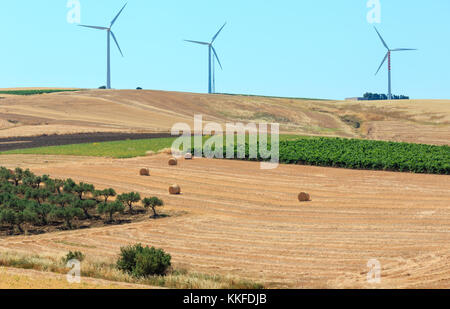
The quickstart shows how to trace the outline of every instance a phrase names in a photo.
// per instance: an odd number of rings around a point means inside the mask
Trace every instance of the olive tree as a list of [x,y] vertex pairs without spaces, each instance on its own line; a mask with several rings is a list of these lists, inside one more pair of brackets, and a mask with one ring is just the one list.
[[125,207],[121,202],[117,201],[113,202],[108,202],[100,203],[97,207],[97,211],[101,214],[108,214],[109,216],[109,221],[107,222],[113,222],[113,215],[116,213],[123,212],[125,208]]
[[87,218],[89,219],[93,217],[89,214],[89,210],[95,208],[97,205],[97,201],[95,200],[89,199],[87,200],[77,200],[73,205],[74,207],[79,208],[84,212],[85,218]]
[[65,221],[67,228],[71,229],[73,228],[72,221],[76,218],[74,217],[81,218],[83,215],[83,211],[79,208],[71,206],[70,207],[62,208],[56,208],[50,213],[50,217],[54,218],[55,219],[62,219]]
[[160,207],[164,206],[164,202],[160,199],[157,197],[152,197],[150,198],[144,198],[142,202],[145,208],[151,208],[153,212],[153,217],[157,219],[158,215],[156,211],[156,207]]
[[114,189],[110,188],[102,190],[97,190],[95,191],[95,195],[96,197],[103,196],[105,204],[106,203],[107,203],[109,198],[114,197],[118,194],[116,192]]
[[129,207],[129,210],[132,215],[133,211],[133,204],[139,202],[141,199],[140,194],[135,192],[130,192],[132,193],[125,193],[118,196],[117,199],[120,202]]

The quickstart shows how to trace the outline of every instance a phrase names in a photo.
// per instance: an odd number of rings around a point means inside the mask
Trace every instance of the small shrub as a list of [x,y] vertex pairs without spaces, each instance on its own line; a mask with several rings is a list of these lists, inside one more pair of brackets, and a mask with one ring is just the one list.
[[138,244],[133,246],[123,247],[122,246],[120,256],[117,262],[117,268],[122,271],[128,273],[137,278],[146,277],[154,275],[165,275],[171,264],[171,255],[166,253],[161,249],[157,249],[153,247],[144,247],[140,244]]
[[85,259],[85,255],[82,252],[78,251],[73,251],[75,252],[69,251],[66,256],[62,259],[64,263],[68,263],[71,260],[77,260],[80,262],[81,262]]

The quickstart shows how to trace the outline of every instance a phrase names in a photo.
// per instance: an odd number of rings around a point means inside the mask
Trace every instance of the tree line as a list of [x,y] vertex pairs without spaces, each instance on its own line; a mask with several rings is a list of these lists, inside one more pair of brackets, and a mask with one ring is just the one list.
[[70,179],[63,180],[51,178],[47,175],[37,176],[30,171],[19,168],[12,170],[0,166],[0,228],[16,230],[23,234],[25,224],[36,226],[46,226],[63,221],[68,229],[73,229],[73,223],[74,219],[87,220],[91,219],[96,215],[103,216],[106,223],[114,222],[114,215],[121,213],[135,214],[134,207],[139,201],[145,209],[152,209],[154,218],[159,217],[155,209],[164,205],[163,201],[157,197],[153,197],[141,199],[140,193],[135,192],[125,193],[118,195],[115,190],[111,188],[96,190],[94,185],[82,182],[77,183]]
[[[368,92],[364,94],[363,98],[367,100],[388,100],[388,96],[386,94],[370,93]],[[392,95],[392,99],[395,100],[407,100],[411,99],[407,96],[401,95]]]

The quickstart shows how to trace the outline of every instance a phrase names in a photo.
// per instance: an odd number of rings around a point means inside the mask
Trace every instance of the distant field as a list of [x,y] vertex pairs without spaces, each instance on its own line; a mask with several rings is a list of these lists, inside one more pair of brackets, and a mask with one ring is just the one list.
[[148,133],[169,133],[175,123],[186,123],[193,127],[194,115],[202,115],[205,123],[213,121],[223,126],[227,123],[280,123],[280,132],[286,134],[383,140],[438,145],[447,145],[450,139],[450,100],[415,100],[358,102],[266,97],[238,95],[204,94],[140,90],[91,90],[79,89],[72,92],[57,88],[47,89],[42,87],[33,89],[0,89],[3,93],[33,94],[37,91],[64,90],[66,92],[43,95],[0,95],[0,137],[23,137],[44,135],[107,132]]
[[0,91],[0,94],[15,95],[20,95],[25,96],[36,95],[52,93],[65,92],[71,92],[78,91],[80,90],[68,89],[37,89],[33,90],[12,90]]
[[291,97],[270,96],[257,95],[247,94],[242,94],[224,93],[216,93],[219,95],[239,96],[245,97],[256,98],[263,98],[282,99],[289,99],[300,100],[319,101],[332,101],[334,100],[328,99],[323,99],[311,98]]

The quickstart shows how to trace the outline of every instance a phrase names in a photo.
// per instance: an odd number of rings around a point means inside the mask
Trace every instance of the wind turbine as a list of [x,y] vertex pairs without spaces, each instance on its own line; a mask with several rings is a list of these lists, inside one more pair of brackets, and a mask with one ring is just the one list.
[[376,76],[385,62],[387,58],[388,60],[388,100],[392,100],[391,76],[391,52],[402,51],[413,51],[418,49],[399,48],[395,49],[390,49],[384,40],[379,32],[375,26],[374,28],[377,33],[383,44],[387,50],[387,53],[384,58],[380,66],[375,74]]
[[199,41],[185,40],[187,42],[208,46],[209,54],[208,66],[209,70],[208,87],[208,93],[210,94],[215,92],[215,68],[214,64],[215,64],[214,60],[213,55],[218,62],[222,70],[223,69],[220,60],[214,47],[213,44],[223,29],[226,25],[226,22],[214,36],[211,41],[212,42],[203,42]]
[[126,3],[112,21],[109,27],[92,26],[86,25],[80,25],[78,26],[89,28],[100,30],[106,30],[107,34],[107,89],[111,89],[111,66],[110,47],[110,37],[112,36],[123,58],[123,54],[117,40],[115,35],[114,34],[111,29],[114,24],[122,12],[125,8],[127,4],[128,3]]

